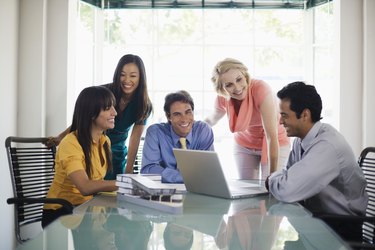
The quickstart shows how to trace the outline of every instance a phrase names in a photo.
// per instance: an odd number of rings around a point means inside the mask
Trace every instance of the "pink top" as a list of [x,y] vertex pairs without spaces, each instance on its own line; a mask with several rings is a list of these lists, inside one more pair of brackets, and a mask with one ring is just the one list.
[[[230,129],[234,134],[235,141],[240,145],[247,148],[262,150],[262,163],[267,163],[267,143],[261,117],[260,106],[268,94],[272,93],[272,91],[268,84],[261,80],[252,79],[248,89],[249,93],[242,102],[241,106],[237,117],[232,100],[218,95],[214,106],[221,112],[226,112],[228,116]],[[289,144],[289,139],[283,126],[278,123],[278,138],[280,146],[284,146]],[[278,121],[280,117],[280,114],[278,114]]]

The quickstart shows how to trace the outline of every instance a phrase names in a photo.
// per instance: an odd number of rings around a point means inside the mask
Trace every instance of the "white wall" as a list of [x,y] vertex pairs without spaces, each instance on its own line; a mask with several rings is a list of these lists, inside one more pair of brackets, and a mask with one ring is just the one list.
[[19,61],[18,68],[19,72],[18,79],[18,100],[21,101],[18,106],[17,127],[18,136],[40,136],[44,135],[45,127],[45,83],[46,29],[46,1],[40,0],[29,1],[27,0],[20,0],[19,36]]
[[45,132],[47,136],[52,135],[56,135],[65,129],[70,122],[72,114],[67,112],[73,110],[75,101],[72,95],[69,96],[67,93],[74,93],[75,81],[75,28],[77,0],[48,0],[47,11],[47,26],[46,67],[46,79],[45,83],[46,99],[46,127]]
[[20,0],[20,15],[19,72],[19,85],[18,98],[21,102],[18,111],[17,130],[19,136],[43,136],[56,135],[67,127],[68,119],[70,123],[71,118],[67,119],[67,103],[74,103],[74,100],[68,99],[67,93],[72,92],[69,88],[74,88],[74,78],[75,60],[74,56],[75,32],[74,24],[76,11],[77,1],[73,0],[68,1],[62,0]]
[[11,181],[8,166],[8,162],[5,150],[4,143],[7,136],[16,134],[17,97],[17,82],[18,30],[18,22],[19,18],[18,7],[18,1],[12,0],[0,0],[0,46],[1,50],[0,63],[0,111],[1,115],[0,136],[0,163],[1,170],[0,181],[1,185],[0,200],[0,220],[1,224],[0,243],[0,249],[14,249],[15,245],[14,234],[14,220],[13,207],[6,204],[6,199],[12,196]]
[[362,112],[358,112],[362,107],[362,100],[363,78],[362,72],[363,66],[362,54],[363,46],[363,31],[362,27],[363,13],[362,1],[341,0],[335,2],[334,11],[339,15],[335,15],[338,35],[337,40],[341,42],[335,47],[338,51],[336,53],[337,57],[336,70],[336,79],[340,84],[340,130],[350,143],[357,156],[362,148],[361,138],[362,140],[362,131],[361,127],[362,121]]
[[375,0],[366,0],[363,7],[364,11],[364,21],[365,19],[363,30],[364,34],[363,55],[364,53],[363,64],[364,65],[363,72],[363,79],[364,83],[363,92],[363,119],[362,132],[363,130],[362,139],[362,147],[375,146],[375,96],[374,98],[375,90],[375,14]]
[[375,117],[374,113],[375,101],[373,95],[375,92],[375,73],[374,69],[375,61],[375,1],[371,0],[354,1],[350,0],[333,1],[337,28],[337,40],[341,42],[336,46],[336,79],[340,85],[340,130],[349,142],[357,156],[363,148],[369,146],[375,146]]
[[0,181],[2,189],[0,207],[0,220],[3,225],[0,235],[0,249],[14,249],[16,245],[14,230],[14,222],[13,206],[6,205],[6,199],[13,196],[6,154],[4,147],[5,138],[10,135],[23,136],[42,136],[56,134],[67,127],[67,117],[66,104],[75,101],[67,99],[67,90],[74,85],[74,63],[72,63],[75,59],[71,56],[74,52],[74,25],[77,1],[55,0],[0,0],[0,45],[1,49],[0,64],[0,82],[1,86],[0,99],[0,108],[3,115],[0,133],[0,142],[3,146],[3,150],[0,150],[0,157],[3,173],[0,177]]

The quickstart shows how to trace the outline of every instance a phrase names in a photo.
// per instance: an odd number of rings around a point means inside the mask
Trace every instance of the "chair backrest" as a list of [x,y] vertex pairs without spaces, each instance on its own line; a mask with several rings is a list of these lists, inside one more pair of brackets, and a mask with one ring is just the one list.
[[141,137],[139,145],[136,156],[135,161],[133,167],[133,173],[136,174],[140,173],[140,172],[142,165],[142,157],[144,141],[144,137]]
[[[360,167],[361,167],[367,182],[366,190],[368,194],[369,198],[368,204],[366,212],[366,216],[373,217],[375,216],[375,147],[367,147],[362,151],[358,161]],[[375,225],[369,222],[365,222],[363,228],[363,236],[365,241],[370,243],[374,243],[374,231]]]
[[[48,148],[43,144],[48,138],[32,138],[8,137],[5,142],[13,188],[14,196],[15,199],[24,198],[45,198],[54,177],[54,162],[56,150],[55,146]],[[27,204],[15,202],[15,221],[16,237],[19,242],[24,242],[30,238],[28,234],[35,234],[35,225],[32,227],[29,225],[37,223],[38,229],[38,234],[41,229],[40,223],[42,218],[43,203]]]

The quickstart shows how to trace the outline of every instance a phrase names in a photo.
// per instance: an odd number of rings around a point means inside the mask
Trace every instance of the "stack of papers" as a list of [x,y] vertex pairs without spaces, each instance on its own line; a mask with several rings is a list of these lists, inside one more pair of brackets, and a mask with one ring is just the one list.
[[118,187],[117,195],[118,199],[136,204],[171,213],[182,213],[183,209],[182,203],[183,199],[183,195],[186,191],[184,184],[167,184],[161,183],[161,179],[160,176],[150,175],[128,174],[118,174],[116,180],[116,184]]
[[148,196],[148,195],[152,196],[159,195],[171,195],[176,192],[176,188],[172,187],[167,184],[164,184],[159,181],[155,181],[148,177],[148,176],[136,174],[118,174],[116,180],[116,184],[119,188],[118,193],[134,195]]

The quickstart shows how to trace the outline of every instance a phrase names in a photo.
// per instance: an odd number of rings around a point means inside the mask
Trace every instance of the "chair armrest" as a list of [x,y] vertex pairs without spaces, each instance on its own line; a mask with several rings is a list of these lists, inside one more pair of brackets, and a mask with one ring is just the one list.
[[59,204],[63,206],[66,210],[67,211],[72,212],[74,207],[73,206],[70,202],[64,199],[58,198],[8,198],[7,201],[8,204],[18,204],[16,205],[24,204],[34,204],[38,203],[51,204]]
[[325,214],[322,214],[318,215],[313,215],[317,218],[325,220],[332,220],[350,222],[368,222],[375,223],[375,217],[369,216],[364,216],[346,215],[341,215]]

